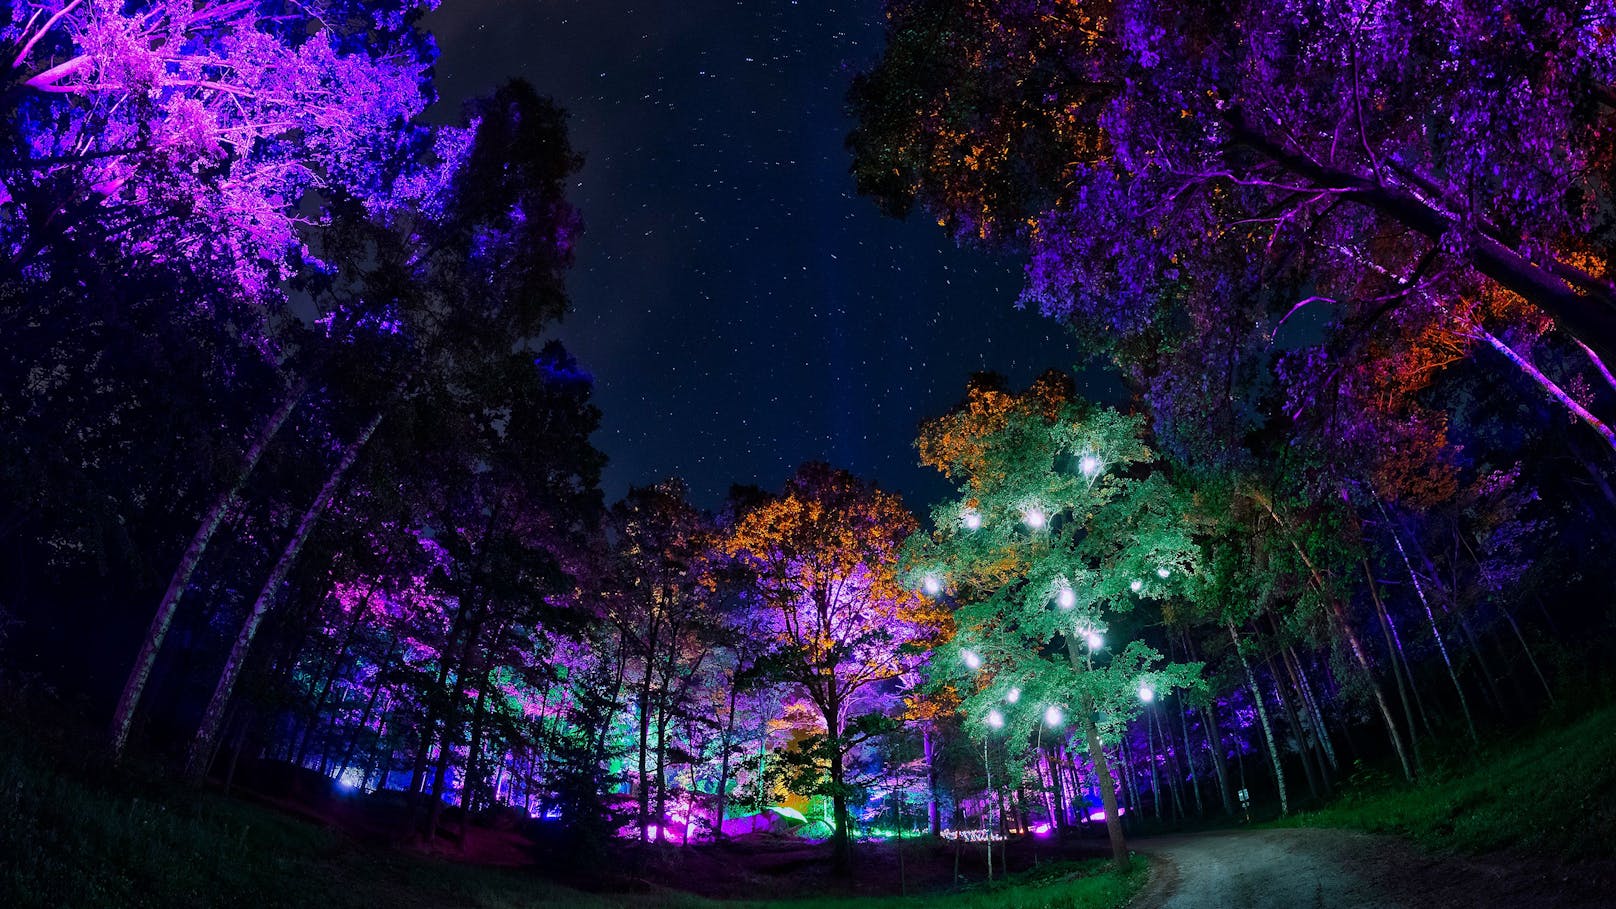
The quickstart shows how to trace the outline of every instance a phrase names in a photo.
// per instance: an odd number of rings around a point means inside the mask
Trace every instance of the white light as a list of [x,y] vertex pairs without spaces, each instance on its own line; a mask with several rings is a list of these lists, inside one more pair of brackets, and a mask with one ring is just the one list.
[[1057,592],[1056,599],[1058,605],[1062,608],[1069,609],[1075,607],[1075,594],[1071,587],[1062,585]]
[[980,657],[973,651],[964,649],[961,653],[961,658],[968,668],[975,670],[980,668],[981,662]]
[[1044,714],[1044,722],[1051,727],[1057,727],[1063,722],[1063,716],[1058,707],[1051,705],[1046,710]]
[[1141,580],[1136,579],[1131,582],[1130,587],[1132,591],[1137,593],[1142,589],[1143,583]]
[[1085,477],[1092,478],[1101,470],[1102,464],[1099,458],[1092,454],[1086,454],[1080,459],[1079,468]]
[[1095,632],[1088,632],[1086,635],[1086,641],[1091,651],[1100,649],[1103,644],[1103,639],[1101,635]]
[[1018,702],[1021,692],[1018,687],[1010,689],[1006,696],[1007,702],[1013,704]]
[[927,574],[923,580],[923,588],[926,594],[930,596],[936,596],[942,592],[942,583],[936,574]]
[[1155,693],[1153,689],[1147,685],[1141,685],[1138,691],[1138,695],[1141,701],[1148,703],[1153,701],[1155,697]]
[[1171,571],[1167,568],[1161,566],[1156,572],[1160,578],[1165,579],[1169,577]]
[[1041,528],[1045,525],[1047,518],[1043,511],[1036,507],[1027,508],[1023,513],[1023,521],[1028,527],[1036,530]]
[[1004,720],[1003,715],[996,709],[990,711],[986,718],[986,724],[994,729],[1001,728],[1004,724]]
[[969,510],[964,513],[962,520],[963,525],[966,529],[973,530],[979,529],[982,524],[982,518],[980,514],[973,510]]

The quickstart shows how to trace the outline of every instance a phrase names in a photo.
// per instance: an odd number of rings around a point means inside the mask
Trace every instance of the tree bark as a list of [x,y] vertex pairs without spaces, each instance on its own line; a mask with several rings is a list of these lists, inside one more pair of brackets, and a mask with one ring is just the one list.
[[280,588],[306,541],[331,501],[337,489],[380,424],[387,411],[380,408],[345,450],[314,499],[299,521],[240,629],[190,748],[187,761],[187,772],[193,779],[200,779],[207,773],[214,754],[220,723],[259,626],[279,596]]
[[1251,692],[1271,758],[1283,816],[1288,816],[1289,809],[1288,792],[1280,755],[1272,730],[1262,693],[1242,647],[1234,624],[1231,620],[1227,625],[1236,652],[1247,679],[1248,689]]
[[206,512],[182,556],[160,601],[119,699],[112,721],[110,744],[115,758],[122,757],[140,700],[180,601],[213,535],[239,500],[247,482],[267,449],[294,410],[306,387],[306,382],[300,379],[291,388],[248,447],[232,485],[221,492]]

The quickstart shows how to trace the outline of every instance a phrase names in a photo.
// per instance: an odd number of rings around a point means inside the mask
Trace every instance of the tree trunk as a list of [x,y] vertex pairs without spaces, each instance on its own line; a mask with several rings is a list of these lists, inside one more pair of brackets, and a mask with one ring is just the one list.
[[1234,625],[1231,620],[1227,625],[1237,655],[1243,668],[1271,757],[1283,816],[1288,816],[1289,807],[1288,792],[1280,755],[1272,730],[1262,693],[1242,647]]
[[110,743],[115,758],[121,757],[126,745],[136,711],[161,647],[170,628],[180,600],[214,533],[239,500],[247,482],[264,453],[294,410],[306,387],[306,383],[300,380],[295,383],[263,426],[245,453],[233,484],[219,494],[203,517],[181,558],[161,599],[122,692],[113,717]]
[[733,744],[738,686],[736,677],[732,674],[728,702],[728,710],[724,728],[720,740],[720,773],[716,791],[713,827],[715,840],[725,839],[722,826],[727,811],[728,788],[731,766],[730,752]]
[[192,778],[200,779],[207,773],[214,754],[220,723],[259,626],[279,595],[280,587],[345,476],[385,416],[386,410],[380,408],[345,450],[313,501],[304,513],[282,552],[241,627],[190,748],[187,763],[187,772]]
[[923,750],[927,768],[928,784],[928,819],[932,837],[941,837],[941,819],[938,792],[938,775],[936,765],[936,752],[932,724],[928,722],[922,726]]
[[1092,758],[1105,812],[1107,832],[1111,847],[1113,863],[1118,870],[1125,871],[1130,867],[1130,859],[1118,809],[1116,789],[1099,735],[1098,727],[1094,719],[1093,702],[1086,702],[1081,713],[1083,732]]
[[1410,577],[1418,597],[1426,615],[1440,654],[1458,698],[1469,736],[1474,744],[1479,744],[1479,738],[1465,694],[1445,643],[1440,634],[1434,614],[1425,593],[1424,586],[1413,568],[1396,527],[1386,508],[1377,496],[1376,501],[1399,554]]
[[1366,653],[1347,618],[1340,602],[1329,591],[1316,566],[1283,522],[1267,498],[1255,493],[1248,493],[1249,497],[1263,506],[1309,571],[1315,590],[1326,600],[1339,627],[1347,639],[1352,653],[1370,687],[1389,737],[1398,756],[1406,779],[1412,781],[1414,774],[1398,730],[1382,691],[1371,670]]
[[832,790],[834,831],[833,836],[832,867],[837,874],[845,875],[851,872],[851,847],[848,826],[847,798],[844,788],[845,776],[844,755],[841,740],[840,717],[840,705],[833,699],[827,699],[827,708],[824,712],[828,734],[830,738],[830,779]]
[[1203,727],[1213,759],[1220,795],[1226,815],[1233,816],[1235,811],[1228,780],[1227,760],[1223,748],[1221,732],[1218,727],[1216,719],[1216,707],[1215,702],[1209,706],[1199,708],[1203,721]]

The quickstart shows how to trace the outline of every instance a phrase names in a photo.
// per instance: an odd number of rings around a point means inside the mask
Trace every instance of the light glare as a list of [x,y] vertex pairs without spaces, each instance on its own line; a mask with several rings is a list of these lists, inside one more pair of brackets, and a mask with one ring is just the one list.
[[982,518],[980,514],[973,510],[969,510],[964,513],[962,520],[963,525],[966,529],[973,530],[979,529],[982,524]]
[[1138,695],[1141,701],[1148,703],[1152,702],[1155,697],[1155,691],[1149,685],[1141,685],[1138,691]]
[[1047,725],[1051,727],[1057,727],[1063,722],[1063,716],[1058,707],[1051,705],[1046,710],[1044,716],[1044,720]]
[[966,666],[973,670],[980,668],[981,664],[980,657],[973,651],[964,649],[961,653],[961,657]]
[[1003,715],[996,709],[990,711],[986,718],[987,725],[995,729],[1000,728],[1004,725],[1004,720]]
[[1012,704],[1019,702],[1021,692],[1019,688],[1015,687],[1010,689],[1006,696],[1006,701]]

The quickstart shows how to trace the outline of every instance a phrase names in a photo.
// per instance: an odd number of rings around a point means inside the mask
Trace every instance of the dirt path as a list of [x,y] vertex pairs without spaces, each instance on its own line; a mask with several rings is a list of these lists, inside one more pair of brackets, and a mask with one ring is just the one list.
[[1616,904],[1612,868],[1603,863],[1570,867],[1553,867],[1511,855],[1471,858],[1434,855],[1395,838],[1336,830],[1312,829],[1276,829],[1226,832],[1135,840],[1134,847],[1152,858],[1153,881],[1129,909],[1457,909],[1461,907],[1525,909],[1556,907],[1608,907]]

